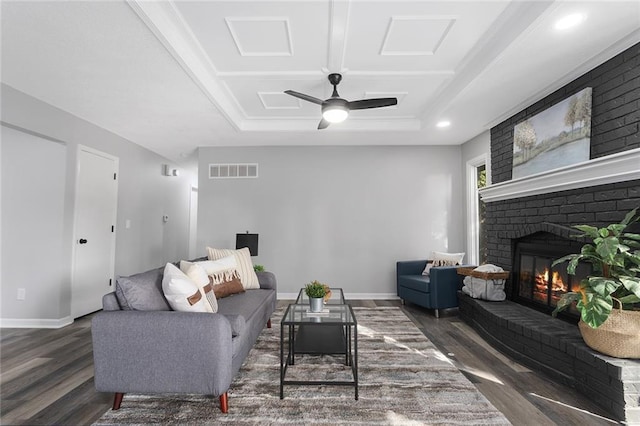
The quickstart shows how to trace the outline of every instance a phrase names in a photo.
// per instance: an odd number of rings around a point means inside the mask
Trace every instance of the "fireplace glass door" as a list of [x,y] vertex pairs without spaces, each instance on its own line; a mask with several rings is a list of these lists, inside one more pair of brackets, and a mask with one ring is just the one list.
[[[549,312],[555,308],[562,294],[571,291],[578,291],[580,282],[589,274],[590,266],[585,264],[579,264],[576,270],[576,275],[569,275],[566,269],[567,263],[552,266],[553,261],[563,255],[552,255],[554,254],[539,252],[532,248],[521,248],[516,259],[516,277],[517,301],[537,307],[541,310]],[[578,315],[577,309],[572,305],[568,310],[569,314]],[[544,251],[542,247],[535,248]]]

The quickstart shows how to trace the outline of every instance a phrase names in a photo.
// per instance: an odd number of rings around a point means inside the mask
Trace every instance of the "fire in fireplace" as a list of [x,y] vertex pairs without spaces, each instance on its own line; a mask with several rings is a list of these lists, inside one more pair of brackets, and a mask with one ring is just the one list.
[[[591,269],[589,264],[579,264],[576,270],[576,275],[569,275],[566,270],[566,264],[551,266],[554,260],[572,252],[572,249],[538,244],[519,243],[516,247],[514,263],[514,289],[513,300],[545,312],[551,312],[555,307],[562,294],[571,291],[577,291],[581,280],[587,277]],[[579,312],[572,306],[566,311],[569,317],[578,318]]]

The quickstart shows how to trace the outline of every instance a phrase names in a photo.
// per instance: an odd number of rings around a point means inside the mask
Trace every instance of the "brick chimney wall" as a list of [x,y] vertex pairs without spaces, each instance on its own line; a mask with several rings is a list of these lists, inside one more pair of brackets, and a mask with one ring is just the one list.
[[[491,129],[491,162],[492,184],[512,180],[513,126],[588,87],[593,88],[591,146],[589,155],[592,159],[640,147],[640,42],[543,99]],[[487,261],[511,271],[513,259],[512,239],[537,232],[554,232],[553,227],[562,228],[577,224],[588,224],[600,226],[621,220],[627,212],[636,207],[640,207],[640,180],[630,181],[487,203],[486,220],[488,257]]]

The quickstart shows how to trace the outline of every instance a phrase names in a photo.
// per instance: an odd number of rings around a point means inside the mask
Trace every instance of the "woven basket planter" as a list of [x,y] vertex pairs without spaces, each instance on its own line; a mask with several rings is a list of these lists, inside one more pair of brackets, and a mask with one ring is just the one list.
[[604,323],[600,327],[593,329],[580,319],[579,328],[584,341],[591,348],[602,353],[613,357],[624,358],[640,359],[640,311],[631,311],[618,309],[614,309]]

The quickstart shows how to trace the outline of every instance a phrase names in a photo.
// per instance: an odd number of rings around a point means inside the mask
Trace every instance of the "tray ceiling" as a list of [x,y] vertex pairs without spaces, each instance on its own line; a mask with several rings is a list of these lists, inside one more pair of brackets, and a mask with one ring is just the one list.
[[[460,144],[640,40],[640,2],[448,1],[258,1],[2,2],[2,82],[175,160],[199,146],[240,145],[361,144]],[[351,112],[348,120],[319,133],[320,106],[283,94],[287,88],[323,99],[330,96],[331,88],[326,77],[331,72],[343,73],[339,94],[349,100],[377,97],[398,97],[398,106]],[[556,20],[570,13],[581,13],[587,18],[582,26],[572,30],[558,31],[552,28]],[[439,129],[434,125],[445,118],[453,123],[449,129]]]

